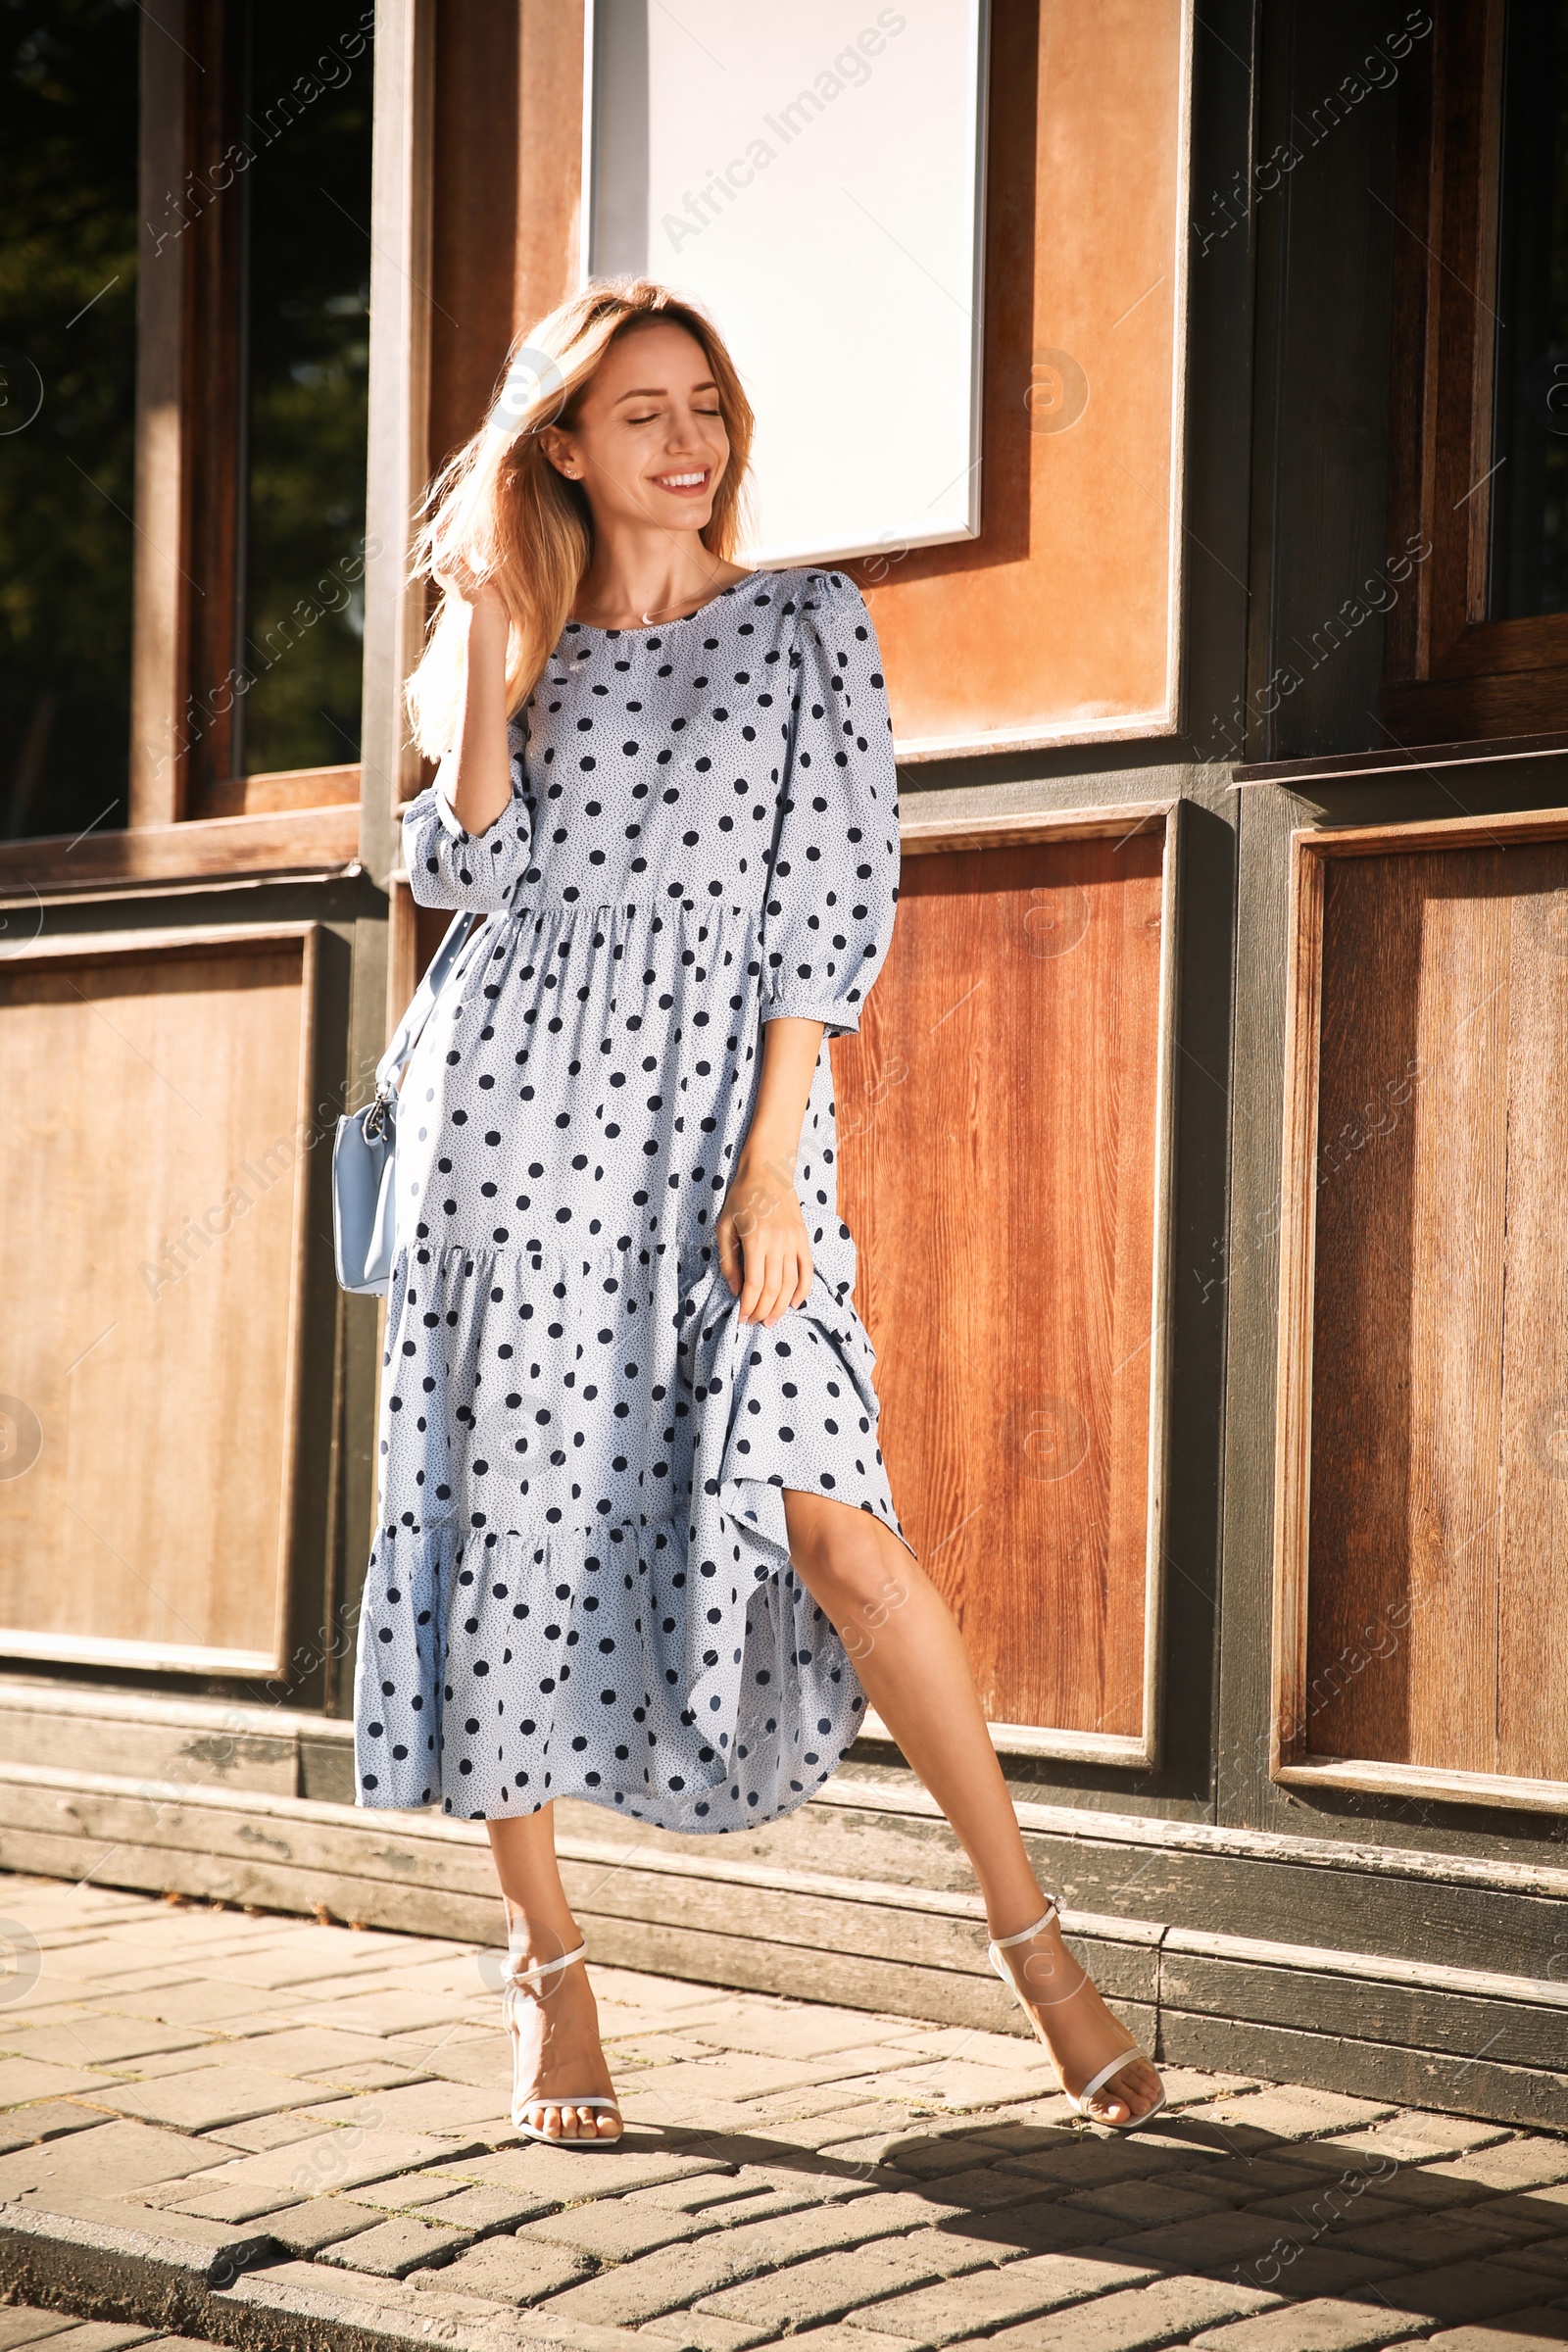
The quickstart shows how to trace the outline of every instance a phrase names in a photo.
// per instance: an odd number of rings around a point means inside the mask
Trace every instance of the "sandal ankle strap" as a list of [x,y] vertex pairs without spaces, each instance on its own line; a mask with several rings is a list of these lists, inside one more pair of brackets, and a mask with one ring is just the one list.
[[526,1968],[514,1967],[509,1950],[507,1974],[504,1981],[507,1985],[533,1987],[539,1985],[547,1978],[586,1956],[586,1942],[580,1942],[577,1946],[555,1959],[534,1964]]
[[1043,1931],[1055,1918],[1060,1918],[1060,1899],[1052,1894],[1047,1899],[1048,1908],[1034,1925],[1009,1936],[991,1939],[991,1949],[996,1953],[1028,1941]]

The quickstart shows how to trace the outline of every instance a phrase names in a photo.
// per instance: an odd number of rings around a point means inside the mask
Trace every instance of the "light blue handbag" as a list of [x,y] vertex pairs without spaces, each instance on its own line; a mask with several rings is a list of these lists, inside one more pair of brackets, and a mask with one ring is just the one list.
[[353,1294],[384,1295],[389,1289],[394,1254],[396,1110],[398,1085],[436,1001],[455,967],[460,952],[482,915],[466,911],[456,915],[376,1069],[374,1098],[365,1109],[338,1119],[332,1161],[335,1264],[339,1286]]

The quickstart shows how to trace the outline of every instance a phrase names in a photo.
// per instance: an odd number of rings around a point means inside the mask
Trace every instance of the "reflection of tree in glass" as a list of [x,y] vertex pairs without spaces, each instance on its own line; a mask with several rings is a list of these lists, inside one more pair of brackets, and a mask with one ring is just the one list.
[[0,151],[4,156],[6,233],[0,249],[0,344],[31,361],[44,381],[43,409],[26,429],[0,438],[0,837],[77,832],[101,816],[105,827],[124,824],[129,722],[139,12],[126,0],[51,0],[50,6],[10,7],[0,38]]
[[[245,700],[245,768],[253,772],[352,761],[359,752],[363,589],[343,585],[341,565],[360,556],[365,528],[371,54],[331,62],[334,89],[315,70],[323,55],[332,61],[331,21],[308,0],[270,0],[254,11],[246,136],[258,156],[249,172],[250,384],[246,662],[255,680]],[[271,111],[286,92],[306,101],[299,112]]]
[[1513,0],[1506,14],[1494,367],[1489,617],[1520,617],[1568,611],[1568,419],[1560,388],[1568,362],[1568,7],[1560,0]]

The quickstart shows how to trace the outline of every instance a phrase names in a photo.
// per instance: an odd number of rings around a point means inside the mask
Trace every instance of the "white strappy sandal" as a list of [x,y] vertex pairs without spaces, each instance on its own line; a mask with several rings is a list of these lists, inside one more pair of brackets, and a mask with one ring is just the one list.
[[516,2017],[517,2006],[526,1991],[536,1991],[547,1979],[586,1956],[586,1944],[582,1943],[560,1957],[526,1968],[513,1967],[510,1956],[503,1990],[503,2017],[514,2044],[514,2095],[511,2119],[514,2129],[525,2137],[554,2147],[586,2148],[610,2148],[619,2145],[625,2131],[612,2135],[552,2133],[526,2121],[528,2109],[541,2107],[606,2109],[621,2121],[617,2100],[613,2096],[525,2093],[518,2087],[517,2075],[521,2052],[521,2038]]
[[[1145,2112],[1123,2123],[1114,2123],[1092,2109],[1089,2103],[1133,2058],[1147,2056],[1135,2040],[1116,2054],[1076,2095],[1063,2085],[1064,2094],[1076,2112],[1111,2131],[1126,2133],[1148,2126],[1166,2104],[1166,2094],[1162,2083],[1157,2100]],[[993,1967],[1024,2009],[1038,2038],[1044,2043],[1046,2038],[1024,1995],[1002,1956],[1007,1948],[1030,1941],[1060,1914],[1059,1900],[1053,1895],[1043,1916],[1027,1930],[990,1942],[988,1948]]]

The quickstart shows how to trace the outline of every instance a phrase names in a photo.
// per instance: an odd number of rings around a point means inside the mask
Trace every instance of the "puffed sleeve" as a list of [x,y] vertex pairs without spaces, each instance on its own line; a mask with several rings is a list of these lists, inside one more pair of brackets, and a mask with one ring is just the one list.
[[764,917],[761,1020],[798,1016],[821,1020],[828,1036],[856,1032],[866,997],[888,950],[899,890],[899,817],[891,721],[875,630],[860,592],[844,573],[811,571],[806,577],[792,664],[791,715]]
[[512,800],[484,832],[470,835],[460,824],[451,803],[455,764],[451,752],[440,763],[434,781],[410,804],[403,816],[403,853],[413,898],[421,906],[491,912],[505,909],[531,862],[532,812],[524,794],[523,729],[515,722],[509,725]]

